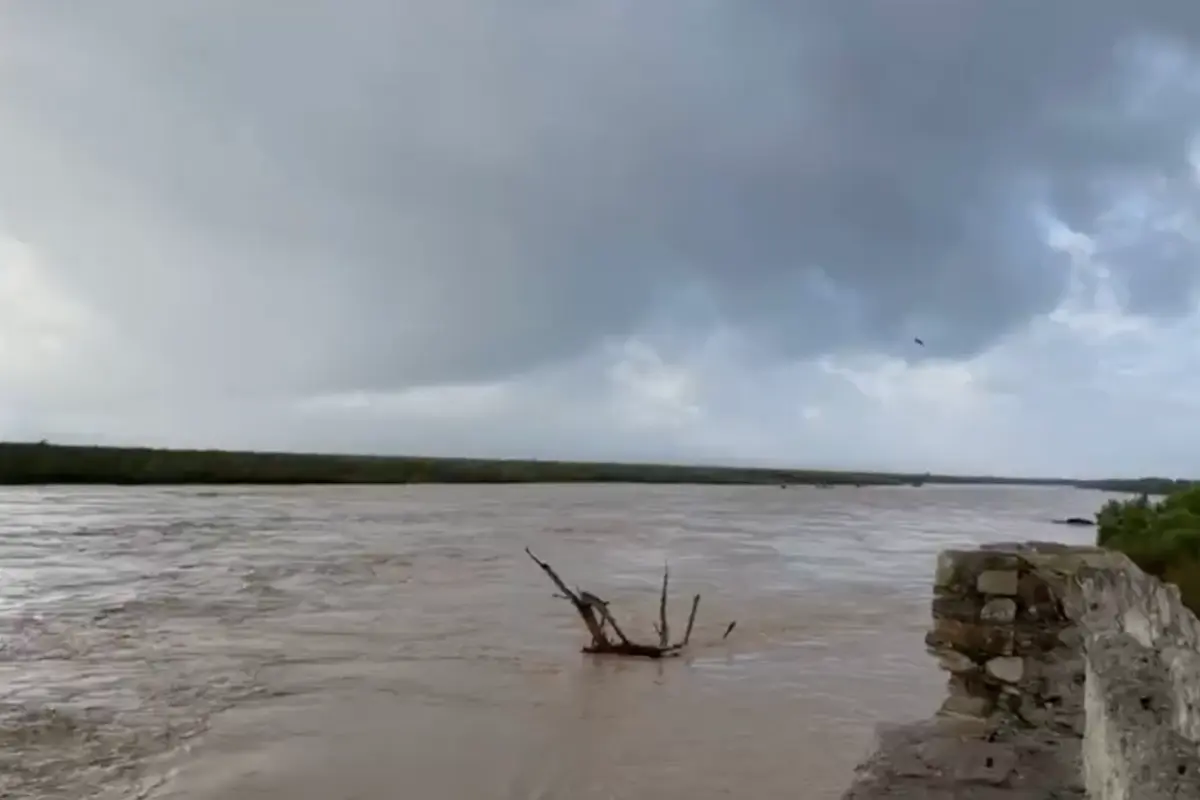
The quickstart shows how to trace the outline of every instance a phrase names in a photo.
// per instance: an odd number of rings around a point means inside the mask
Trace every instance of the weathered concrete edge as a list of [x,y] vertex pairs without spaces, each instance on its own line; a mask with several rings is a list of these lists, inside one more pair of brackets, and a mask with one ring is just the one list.
[[1085,787],[1092,798],[1129,798],[1133,800],[1157,800],[1169,798],[1200,798],[1200,759],[1196,744],[1177,731],[1176,689],[1170,672],[1153,649],[1143,646],[1133,635],[1117,632],[1104,632],[1086,637],[1085,726],[1082,751]]
[[1200,620],[1183,605],[1178,588],[1148,575],[1122,555],[1105,568],[1091,566],[1080,571],[1075,577],[1074,611],[1085,634],[1085,732],[1083,742],[1084,782],[1091,796],[1100,799],[1159,800],[1163,798],[1200,798]]

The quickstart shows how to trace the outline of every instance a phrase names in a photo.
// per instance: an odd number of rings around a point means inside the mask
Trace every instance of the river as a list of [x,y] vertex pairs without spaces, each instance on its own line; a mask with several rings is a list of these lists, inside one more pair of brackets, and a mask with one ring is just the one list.
[[[1091,540],[1093,531],[1050,525],[1049,518],[1093,513],[1106,496],[1074,489],[989,487],[853,488],[578,486],[535,485],[245,488],[7,488],[0,497],[0,798],[144,798],[158,800],[642,800],[646,798],[837,798],[871,745],[875,723],[926,717],[940,700],[944,680],[923,650],[934,556],[942,548],[1013,539]],[[629,632],[651,641],[663,561],[671,563],[673,629],[683,628],[692,592],[703,596],[688,656],[663,663],[582,656],[585,634],[574,612],[522,550],[527,546],[573,583],[604,596]]]

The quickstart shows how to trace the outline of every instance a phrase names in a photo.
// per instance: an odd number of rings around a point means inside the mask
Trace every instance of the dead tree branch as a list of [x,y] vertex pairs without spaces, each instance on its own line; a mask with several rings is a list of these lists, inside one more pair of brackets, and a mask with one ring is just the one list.
[[[591,592],[579,589],[572,591],[551,566],[537,557],[528,547],[524,551],[552,581],[560,593],[554,596],[570,601],[583,621],[592,639],[591,644],[583,648],[583,652],[593,654],[607,654],[657,659],[676,656],[689,644],[700,601],[700,594],[694,596],[683,640],[671,644],[667,611],[667,598],[669,579],[669,567],[665,564],[659,604],[659,619],[655,627],[658,634],[658,645],[653,645],[634,642],[627,637],[609,610],[609,603]],[[615,642],[609,638],[605,630],[606,626],[610,627],[617,638]],[[737,622],[730,624],[725,633],[726,638]]]
[[693,599],[684,637],[681,643],[685,646],[689,644],[700,601],[700,595],[696,594]]
[[664,568],[660,598],[659,609],[659,624],[658,628],[660,648],[666,648],[669,644],[669,627],[667,615],[667,599],[669,576],[669,568],[667,564],[664,564]]
[[525,551],[530,557],[546,574],[555,584],[559,590],[574,606],[584,622],[595,643],[599,644],[608,641],[600,624],[592,610],[593,606],[571,591],[549,564],[538,559],[528,547]]

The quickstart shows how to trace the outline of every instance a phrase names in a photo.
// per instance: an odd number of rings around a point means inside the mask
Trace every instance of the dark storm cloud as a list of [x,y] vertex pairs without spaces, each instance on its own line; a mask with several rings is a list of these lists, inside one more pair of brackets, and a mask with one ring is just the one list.
[[[749,330],[761,341],[798,356],[845,344],[896,350],[922,334],[932,355],[966,355],[1059,300],[1068,274],[1042,241],[1034,210],[1045,207],[1087,232],[1122,191],[1157,177],[1180,181],[1200,108],[1187,72],[1200,25],[1200,5],[1186,0],[1028,0],[565,2],[155,0],[13,0],[0,11],[6,46],[0,68],[0,213],[12,233],[29,239],[82,295],[175,363],[238,385],[284,385],[306,390],[489,378],[579,353],[603,336],[627,334],[700,290],[713,317]],[[1155,242],[1136,230],[1120,245],[1131,297],[1147,312],[1173,311],[1197,275],[1176,252],[1138,271]]]

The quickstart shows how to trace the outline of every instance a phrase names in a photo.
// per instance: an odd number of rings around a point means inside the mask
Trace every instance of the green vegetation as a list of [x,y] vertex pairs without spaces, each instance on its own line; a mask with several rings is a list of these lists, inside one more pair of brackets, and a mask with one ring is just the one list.
[[1179,587],[1184,603],[1195,612],[1200,613],[1200,486],[1191,486],[1174,492],[1159,500],[1152,500],[1145,494],[1129,500],[1108,502],[1097,514],[1098,544],[1124,552],[1145,571]]
[[392,484],[417,483],[524,483],[543,482],[743,484],[827,484],[899,485],[917,480],[919,476],[750,468],[517,460],[367,456],[72,446],[38,443],[0,443],[0,484],[92,483],[97,484],[322,484],[339,483]]
[[40,443],[0,443],[0,484],[319,484],[342,483],[393,484],[416,483],[635,483],[688,484],[916,486],[924,484],[990,484],[1075,486],[1081,488],[1155,493],[1173,482],[1162,479],[1142,479],[1127,481],[1094,481],[838,471],[651,464],[340,455],[74,446]]
[[1142,495],[1167,495],[1190,489],[1197,484],[1190,480],[1155,477],[1146,477],[1135,479],[1111,479],[1076,482],[1089,488],[1112,492],[1132,493]]
[[1063,486],[1121,493],[1156,495],[1164,495],[1190,487],[1194,483],[1188,480],[1157,477],[1097,479],[1089,480],[1058,478],[1019,478],[990,476],[948,475],[933,475],[926,477],[929,483],[949,484],[1051,486]]

